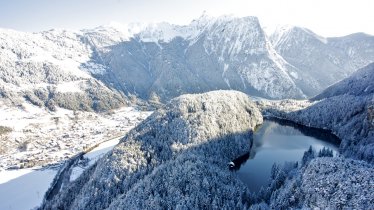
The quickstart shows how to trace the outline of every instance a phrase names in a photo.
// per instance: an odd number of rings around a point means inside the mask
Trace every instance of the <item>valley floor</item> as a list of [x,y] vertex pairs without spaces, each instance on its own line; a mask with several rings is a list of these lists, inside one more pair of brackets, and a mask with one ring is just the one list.
[[8,108],[5,106],[0,106],[0,114],[2,117],[0,125],[11,128],[11,132],[1,135],[0,156],[0,197],[2,198],[0,204],[0,209],[28,209],[33,208],[41,204],[45,193],[50,186],[60,167],[64,161],[81,152],[94,148],[83,156],[87,163],[86,165],[78,165],[73,168],[71,176],[71,180],[76,179],[85,168],[92,164],[100,157],[116,145],[121,137],[140,122],[151,114],[151,112],[145,111],[140,111],[131,107],[125,107],[105,113],[96,113],[90,112],[72,111],[59,108],[56,112],[49,112],[33,106],[29,104],[24,104],[22,108]]
[[26,168],[58,164],[71,157],[103,141],[122,136],[138,123],[150,115],[151,112],[140,111],[130,107],[121,108],[110,112],[98,114],[91,112],[72,111],[60,108],[55,112],[49,112],[26,103],[20,108],[8,108],[5,106],[0,106],[0,114],[2,117],[0,125],[10,128],[11,132],[1,135],[0,143],[0,171],[4,170]]

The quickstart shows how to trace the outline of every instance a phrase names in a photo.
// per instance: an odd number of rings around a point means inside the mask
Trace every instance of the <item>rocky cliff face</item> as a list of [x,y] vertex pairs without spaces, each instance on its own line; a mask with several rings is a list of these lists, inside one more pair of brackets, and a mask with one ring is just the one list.
[[227,163],[234,158],[249,151],[251,144],[252,132],[255,126],[262,123],[262,116],[259,111],[245,94],[234,91],[216,91],[208,93],[193,95],[184,95],[172,100],[167,109],[158,111],[153,114],[123,138],[119,144],[79,178],[64,188],[53,200],[47,201],[43,204],[42,209],[54,209],[58,208],[69,209],[120,209],[125,208],[136,209],[183,208],[205,208],[210,207],[219,209],[223,207],[234,208],[237,204],[239,208],[249,204],[249,193],[244,185],[238,179],[234,173],[230,172]]
[[238,18],[227,16],[216,18],[203,16],[185,26],[178,26],[165,23],[149,26],[130,36],[126,36],[126,40],[110,48],[106,48],[102,56],[104,65],[109,67],[107,72],[103,76],[103,80],[127,93],[135,94],[145,99],[155,93],[164,101],[184,93],[197,93],[219,89],[234,89],[253,95],[269,98],[300,98],[313,96],[334,83],[348,76],[356,70],[374,61],[374,55],[373,48],[374,40],[372,36],[363,34],[355,34],[344,37],[330,38],[322,37],[305,28],[293,27],[280,28],[268,38],[255,17]]
[[127,41],[122,42],[114,46],[106,53],[102,54],[104,65],[109,66],[108,71],[103,75],[102,79],[127,93],[135,94],[146,99],[154,92],[161,97],[164,101],[185,93],[199,93],[212,90],[227,89],[239,90],[248,94],[271,98],[301,98],[305,96],[295,84],[290,76],[288,69],[289,65],[277,54],[268,40],[256,17],[236,18],[226,17],[214,18],[202,17],[186,26],[173,26],[166,23],[149,28]]

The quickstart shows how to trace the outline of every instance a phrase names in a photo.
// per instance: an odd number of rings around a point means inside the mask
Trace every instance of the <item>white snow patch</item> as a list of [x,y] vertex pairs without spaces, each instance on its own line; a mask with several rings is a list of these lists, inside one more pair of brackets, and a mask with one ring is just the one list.
[[224,78],[224,80],[228,87],[231,89],[231,87],[228,79],[226,78]]
[[290,74],[293,78],[298,79],[298,75],[297,72],[290,72]]
[[88,158],[89,161],[86,167],[83,167],[77,166],[72,169],[72,172],[70,177],[70,181],[73,181],[79,177],[88,167],[92,165],[100,158],[108,152],[113,149],[113,147],[117,145],[122,137],[119,137],[102,143],[94,149],[86,154],[85,153],[84,158]]
[[105,66],[101,64],[98,64],[93,62],[89,62],[87,63],[86,63],[82,66],[79,67],[81,70],[95,75],[104,75],[106,72],[107,71]]
[[242,75],[240,75],[240,76],[244,89],[246,89],[246,86],[245,81]]
[[122,137],[123,136],[116,138],[102,143],[97,147],[88,153],[83,156],[86,158],[92,159],[94,158],[100,155],[100,154],[104,154],[109,151],[116,145],[117,145]]
[[0,184],[2,184],[14,179],[18,178],[19,177],[27,174],[33,172],[33,170],[31,169],[23,169],[19,170],[8,170],[0,171]]
[[76,93],[83,92],[79,86],[82,81],[74,81],[70,82],[66,82],[58,84],[57,87],[56,91],[62,93]]
[[225,63],[224,62],[224,67],[223,71],[222,76],[227,72],[229,65]]
[[8,181],[0,183],[0,196],[1,200],[0,205],[0,209],[5,210],[27,210],[32,209],[40,205],[43,199],[45,193],[48,189],[51,183],[57,172],[56,170],[52,170],[48,169],[44,170],[20,169],[21,170],[9,171],[4,171],[0,172],[0,176],[2,181],[4,181],[3,177],[7,177]]

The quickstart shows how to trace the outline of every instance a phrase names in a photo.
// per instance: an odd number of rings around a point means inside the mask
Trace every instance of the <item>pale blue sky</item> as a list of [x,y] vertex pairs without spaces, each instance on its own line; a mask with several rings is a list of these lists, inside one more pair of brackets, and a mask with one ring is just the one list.
[[271,28],[278,24],[288,24],[306,27],[324,36],[338,36],[356,32],[365,32],[374,35],[374,0],[368,0],[0,0],[0,27],[26,31],[39,31],[54,28],[77,29],[94,27],[107,24],[113,21],[122,23],[139,22],[156,22],[165,21],[177,24],[188,24],[192,19],[197,18],[206,10],[208,14],[215,16],[226,14],[233,14],[239,16],[258,16],[262,24]]

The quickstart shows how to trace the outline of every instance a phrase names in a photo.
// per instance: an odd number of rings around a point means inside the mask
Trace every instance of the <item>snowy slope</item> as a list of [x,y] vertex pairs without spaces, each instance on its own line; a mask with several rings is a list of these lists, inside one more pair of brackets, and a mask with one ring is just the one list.
[[374,169],[372,165],[365,162],[361,161],[338,157],[319,157],[313,159],[304,166],[290,170],[289,164],[279,167],[274,178],[273,183],[277,183],[278,189],[271,191],[267,198],[263,197],[259,199],[268,199],[266,207],[272,209],[371,209],[373,205],[373,197],[374,191],[373,187]]
[[108,88],[101,82],[92,77],[82,65],[87,62],[90,58],[92,51],[88,45],[82,44],[80,33],[58,30],[54,30],[38,33],[26,33],[10,30],[0,29],[0,88],[1,92],[0,96],[2,99],[15,105],[21,105],[24,98],[34,104],[43,107],[47,107],[52,111],[58,106],[70,109],[89,110],[101,111],[125,105],[125,98],[117,92]]
[[172,100],[167,109],[157,111],[126,135],[115,148],[68,186],[53,199],[43,204],[42,209],[101,209],[105,208],[114,209],[144,209],[149,208],[154,209],[186,207],[196,209],[212,207],[217,208],[232,208],[239,204],[241,208],[248,204],[247,196],[249,192],[236,175],[228,170],[227,162],[239,155],[249,151],[253,128],[262,122],[262,117],[259,111],[245,94],[234,91],[214,91],[205,94],[189,95],[184,95]]
[[305,28],[290,26],[284,26],[279,28],[269,37],[276,50],[286,61],[295,67],[294,74],[298,76],[295,79],[296,84],[309,96],[315,95],[332,84],[346,77],[356,70],[365,66],[374,61],[374,37],[369,35],[361,34],[354,34],[344,37],[328,38],[322,37]]
[[121,106],[126,99],[117,92],[147,100],[154,96],[159,97],[163,102],[185,93],[199,93],[212,90],[225,89],[239,90],[248,94],[268,98],[301,98],[314,95],[328,86],[347,76],[357,69],[374,61],[373,37],[365,34],[354,34],[346,37],[328,38],[321,37],[304,28],[292,27],[281,28],[268,38],[259,23],[257,17],[245,17],[241,18],[230,16],[210,17],[205,14],[187,25],[175,25],[164,22],[149,24],[129,24],[123,25],[116,23],[78,31],[53,30],[39,33],[26,33],[0,29],[0,67],[1,71],[0,82],[3,97],[18,105],[19,99],[24,97],[35,104],[51,107],[56,105],[70,109],[103,110]]
[[223,16],[216,18],[203,16],[193,21],[189,25],[179,26],[163,23],[148,26],[142,31],[129,40],[102,50],[98,48],[102,63],[109,66],[107,71],[103,76],[103,80],[128,94],[134,94],[144,99],[148,99],[151,94],[155,93],[164,101],[185,93],[198,93],[220,89],[230,89],[239,90],[246,93],[271,98],[301,98],[305,96],[295,84],[290,72],[291,66],[278,55],[267,38],[261,27],[257,18],[253,17],[238,18],[230,16]]
[[374,48],[374,40],[373,36],[363,33],[356,33],[342,37],[328,38],[328,44],[333,47],[340,51],[344,52],[348,55],[349,59],[347,62],[349,62],[350,68],[357,69],[361,68],[365,66],[369,63],[374,62],[373,58]]
[[360,69],[354,73],[349,77],[329,87],[320,94],[311,99],[314,100],[320,100],[325,98],[329,98],[335,96],[340,96],[345,94],[357,96],[374,95],[374,62],[365,67]]
[[[7,135],[0,133],[1,144],[0,149],[0,170],[5,169],[36,166],[54,164],[67,159],[85,148],[102,140],[107,135],[118,134],[123,126],[134,123],[123,118],[119,120],[107,120],[109,117],[101,117],[101,114],[85,112],[86,111],[96,111],[100,112],[120,107],[128,104],[125,96],[117,91],[108,87],[104,83],[93,77],[93,71],[98,71],[103,67],[95,63],[89,63],[94,53],[93,49],[85,40],[82,32],[76,32],[60,30],[54,30],[37,33],[26,33],[10,30],[0,29],[0,126],[4,126],[12,130]],[[134,109],[134,113],[140,113]],[[83,110],[79,112],[72,110]],[[123,123],[120,127],[118,123]]]
[[[122,36],[122,41],[110,46],[96,48],[102,65],[107,66],[107,70],[100,78],[108,84],[128,94],[133,94],[143,99],[147,99],[152,95],[157,94],[164,101],[185,93],[197,93],[219,89],[230,89],[239,90],[248,94],[269,98],[302,98],[306,96],[314,96],[328,86],[348,76],[358,68],[374,61],[374,53],[372,49],[373,37],[368,35],[353,35],[345,37],[329,38],[322,37],[305,28],[293,27],[285,27],[278,29],[269,39],[265,34],[256,17],[247,17],[239,18],[230,16],[211,17],[204,15],[188,24],[180,26],[163,22],[158,24],[127,26],[115,30],[111,27],[103,27],[101,33],[113,33],[113,37]],[[115,31],[127,31],[124,36],[122,32],[115,33]]]

